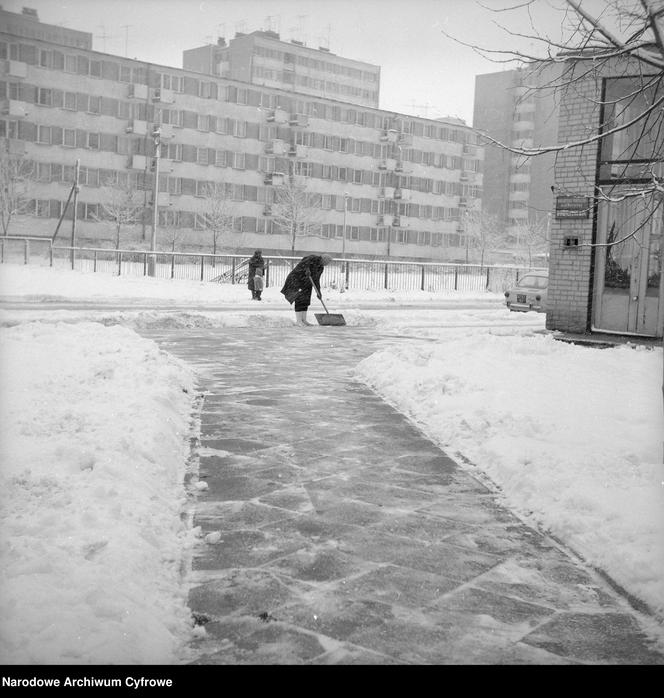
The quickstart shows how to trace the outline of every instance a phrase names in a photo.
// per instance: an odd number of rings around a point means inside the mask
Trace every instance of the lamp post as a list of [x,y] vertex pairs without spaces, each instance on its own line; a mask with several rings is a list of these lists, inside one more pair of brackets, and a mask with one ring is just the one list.
[[[150,249],[152,253],[156,252],[156,245],[158,221],[158,205],[159,183],[160,140],[161,138],[161,132],[159,127],[155,125],[152,134],[154,141],[154,172],[153,195],[153,214]],[[152,255],[149,270],[149,276],[156,276],[156,255]]]
[[344,193],[344,211],[343,220],[342,243],[342,258],[345,257],[346,232],[346,218],[348,203],[348,199],[350,198],[348,193]]
[[464,213],[465,224],[464,226],[465,248],[465,263],[468,264],[469,251],[468,218],[468,213],[467,209]]

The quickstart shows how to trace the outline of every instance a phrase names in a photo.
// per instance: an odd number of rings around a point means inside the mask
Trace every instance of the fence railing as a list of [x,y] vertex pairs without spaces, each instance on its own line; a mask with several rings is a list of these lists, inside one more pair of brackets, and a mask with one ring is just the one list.
[[[0,236],[0,263],[10,262],[73,269],[86,272],[133,276],[151,276],[159,278],[235,284],[246,283],[248,271],[248,257],[244,255],[212,254],[59,246],[53,245],[49,238]],[[517,266],[461,264],[438,262],[407,262],[387,260],[335,259],[327,268],[321,281],[324,288],[340,288],[364,290],[418,290],[435,292],[445,290],[502,292],[515,283],[526,270]],[[302,257],[265,256],[265,286],[281,286],[289,272]]]

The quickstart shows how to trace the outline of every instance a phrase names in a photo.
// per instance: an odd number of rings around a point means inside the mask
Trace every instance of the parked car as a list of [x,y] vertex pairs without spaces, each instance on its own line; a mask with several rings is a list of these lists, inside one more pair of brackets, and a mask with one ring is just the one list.
[[507,307],[510,311],[529,312],[527,311],[546,312],[547,293],[548,283],[548,271],[544,270],[528,271],[512,288],[505,292],[505,302]]

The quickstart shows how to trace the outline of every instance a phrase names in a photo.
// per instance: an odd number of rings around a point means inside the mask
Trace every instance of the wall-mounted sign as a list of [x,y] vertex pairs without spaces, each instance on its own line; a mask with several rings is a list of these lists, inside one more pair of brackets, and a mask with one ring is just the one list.
[[591,206],[589,197],[573,196],[556,196],[555,219],[589,219]]

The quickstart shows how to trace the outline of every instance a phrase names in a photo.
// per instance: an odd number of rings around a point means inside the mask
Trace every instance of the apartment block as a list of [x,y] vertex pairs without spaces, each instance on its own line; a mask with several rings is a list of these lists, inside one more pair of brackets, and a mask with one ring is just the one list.
[[249,33],[239,33],[227,44],[223,38],[218,39],[217,43],[183,51],[183,68],[201,73],[234,79],[266,87],[273,87],[319,97],[325,97],[364,106],[379,107],[380,67],[364,62],[338,56],[324,47],[312,48],[297,40],[281,41],[278,33],[271,31],[256,31]]
[[[130,186],[143,193],[145,213],[143,225],[149,227],[155,213],[159,228],[186,230],[205,246],[208,235],[204,221],[212,190],[228,201],[235,239],[223,241],[225,249],[291,251],[291,234],[274,216],[274,205],[284,187],[294,184],[304,188],[315,207],[315,225],[296,241],[296,252],[318,251],[357,257],[429,260],[463,260],[465,245],[462,211],[480,204],[483,150],[469,127],[454,121],[436,121],[212,74],[205,71],[163,66],[6,32],[0,31],[0,137],[13,157],[21,157],[35,165],[36,180],[32,186],[28,220],[14,231],[52,233],[60,216],[72,219],[72,205],[65,209],[78,163],[77,223],[82,231],[100,225],[101,205],[114,187]],[[156,171],[158,175],[156,202],[154,196]]]
[[[539,67],[476,75],[473,126],[505,146],[518,148],[553,145],[557,144],[558,108],[555,86],[561,70],[556,66]],[[554,182],[555,154],[546,154],[531,158],[525,158],[491,143],[486,143],[485,150],[482,207],[484,211],[495,216],[515,237],[520,228],[548,222],[553,202],[551,187]]]

